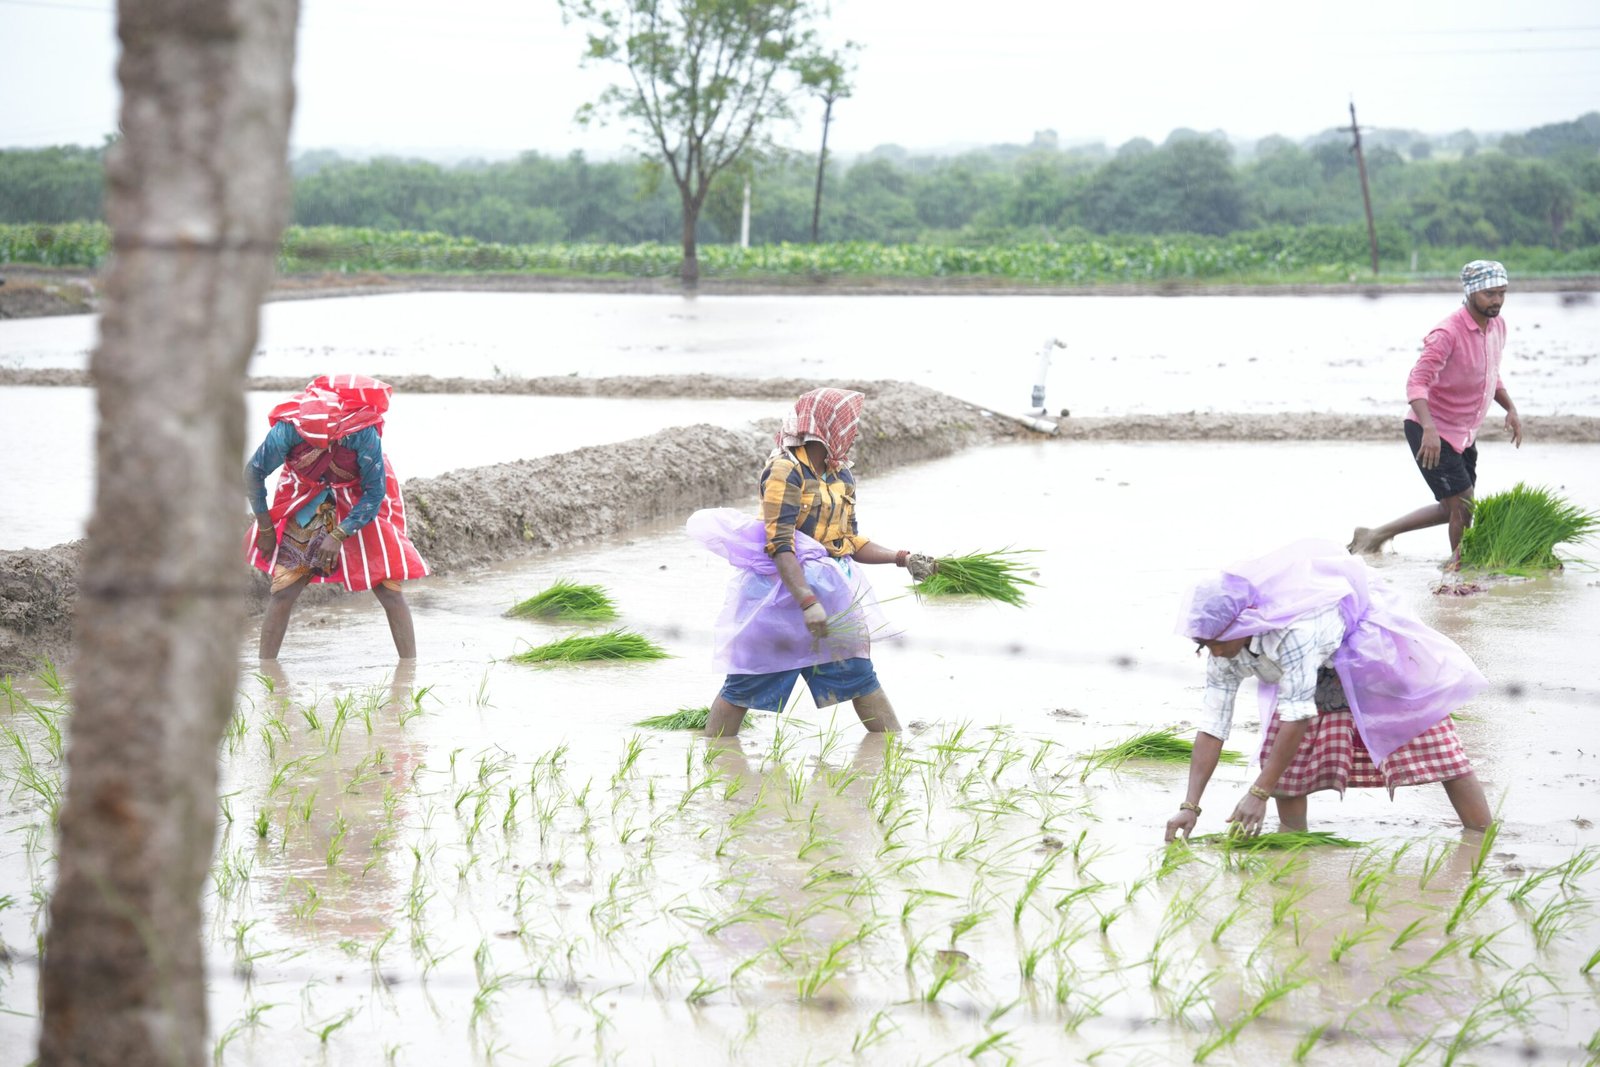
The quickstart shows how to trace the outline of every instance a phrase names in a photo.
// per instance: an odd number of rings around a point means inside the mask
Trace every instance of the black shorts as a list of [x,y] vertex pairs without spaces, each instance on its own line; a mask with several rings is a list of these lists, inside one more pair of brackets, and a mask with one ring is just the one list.
[[1423,430],[1418,422],[1406,418],[1404,428],[1411,453],[1425,481],[1438,501],[1463,494],[1475,487],[1477,450],[1476,445],[1469,446],[1464,452],[1457,452],[1450,443],[1441,439],[1438,463],[1433,469],[1424,469],[1416,458],[1422,442]]

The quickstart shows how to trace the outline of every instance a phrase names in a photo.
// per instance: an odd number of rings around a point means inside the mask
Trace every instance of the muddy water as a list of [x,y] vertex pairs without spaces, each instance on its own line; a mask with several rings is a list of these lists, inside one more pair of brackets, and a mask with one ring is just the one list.
[[[888,751],[802,697],[787,718],[756,718],[737,747],[708,760],[703,742],[634,730],[633,720],[710,698],[707,634],[729,570],[668,527],[413,589],[423,655],[414,675],[391,684],[392,650],[375,604],[366,596],[297,618],[271,691],[250,679],[223,763],[228,804],[209,903],[213,1025],[224,1063],[541,1061],[636,1062],[881,1060],[1180,1062],[1286,1062],[1304,1042],[1314,1063],[1442,1060],[1580,1062],[1600,1022],[1595,980],[1580,973],[1599,941],[1596,797],[1600,795],[1599,695],[1585,653],[1600,625],[1600,583],[1584,569],[1457,599],[1431,596],[1443,534],[1410,534],[1376,566],[1473,655],[1497,686],[1466,708],[1459,728],[1504,822],[1490,847],[1454,828],[1441,789],[1316,798],[1311,820],[1370,846],[1230,862],[1210,848],[1164,871],[1159,829],[1181,794],[1184,768],[1146,765],[1083,775],[1082,753],[1140,730],[1182,722],[1199,697],[1201,666],[1171,629],[1179,593],[1204,568],[1308,534],[1335,535],[1415,505],[1418,486],[1392,447],[1327,444],[1172,446],[1055,443],[981,450],[874,479],[861,488],[862,529],[887,544],[944,553],[1010,545],[1041,549],[1030,608],[914,600],[893,568],[874,572],[887,611],[908,633],[879,647],[876,667],[908,728],[903,751]],[[519,648],[573,629],[501,618],[504,608],[561,576],[602,583],[615,594],[625,624],[658,639],[676,658],[644,665],[536,670],[504,660]],[[0,936],[18,957],[0,990],[0,1007],[32,1012],[34,888],[50,876],[38,805],[22,788],[0,818]],[[1536,474],[1592,508],[1600,502],[1595,448],[1485,452],[1486,481]],[[1250,772],[1224,766],[1207,793],[1201,831],[1217,831]],[[1264,508],[1243,497],[1249,485],[1312,485],[1304,495]],[[28,1048],[33,1021],[0,1012],[0,1049]],[[42,732],[14,712],[8,719],[48,764]],[[979,507],[948,508],[950,491],[982,485]],[[1247,693],[1230,747],[1252,748]]]
[[[1053,336],[1068,343],[1049,380],[1048,404],[1084,415],[1189,411],[1399,411],[1405,375],[1428,328],[1453,310],[1459,298],[1443,288],[1439,294],[1290,297],[802,296],[684,297],[616,294],[412,293],[266,304],[254,374],[311,375],[350,367],[372,374],[430,373],[464,376],[716,373],[726,375],[885,378],[915,381],[978,403],[1014,410],[1028,404],[1041,344]],[[1510,333],[1505,377],[1521,407],[1529,414],[1600,414],[1600,301],[1587,294],[1514,293],[1505,310]],[[94,340],[94,319],[84,316],[0,322],[0,365],[26,367],[82,367]]]
[[[434,476],[463,467],[496,464],[645,436],[665,428],[704,422],[734,428],[774,414],[771,402],[728,400],[574,398],[422,394],[404,396],[394,407],[385,429],[385,449],[401,478]],[[5,492],[0,494],[0,549],[47,547],[82,536],[92,506],[94,407],[92,390],[72,388],[0,387],[0,455],[6,456]],[[253,392],[248,397],[249,455],[267,428],[266,415],[283,396]]]

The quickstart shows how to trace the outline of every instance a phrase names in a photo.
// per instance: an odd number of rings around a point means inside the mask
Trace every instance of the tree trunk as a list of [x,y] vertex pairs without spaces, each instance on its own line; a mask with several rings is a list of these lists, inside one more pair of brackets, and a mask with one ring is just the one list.
[[121,141],[107,162],[107,211],[116,251],[105,279],[101,340],[91,362],[99,412],[96,502],[81,574],[67,797],[60,820],[58,874],[42,966],[40,1064],[203,1067],[209,1060],[199,898],[215,842],[217,747],[234,701],[245,583],[239,548],[242,533],[243,376],[257,336],[259,302],[270,281],[287,205],[287,147],[298,0],[120,0]]
[[697,288],[699,279],[699,269],[696,233],[701,201],[684,191],[682,197],[683,218],[682,247],[683,256],[680,274],[681,282],[684,288],[692,289]]
[[811,225],[811,243],[816,244],[819,238],[820,207],[823,190],[826,159],[826,147],[832,107],[834,100],[831,96],[825,99],[825,109],[822,130],[822,137],[815,189],[813,215]]

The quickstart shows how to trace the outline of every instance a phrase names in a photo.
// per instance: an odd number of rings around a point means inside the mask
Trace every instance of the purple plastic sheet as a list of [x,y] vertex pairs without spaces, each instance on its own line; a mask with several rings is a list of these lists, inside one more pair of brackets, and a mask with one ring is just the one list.
[[[1261,558],[1236,564],[1194,587],[1179,622],[1180,634],[1212,640],[1227,640],[1284,628],[1300,617],[1337,603],[1345,620],[1346,639],[1333,656],[1357,728],[1373,760],[1378,763],[1446,717],[1489,685],[1464,651],[1449,638],[1424,624],[1404,601],[1387,588],[1363,560],[1332,541],[1299,541]],[[1277,686],[1260,685],[1260,707],[1264,731],[1276,706]]]
[[829,615],[829,637],[815,640],[805,627],[802,612],[777,575],[776,563],[765,553],[766,531],[763,522],[729,507],[696,511],[685,525],[690,536],[737,568],[715,626],[714,663],[728,674],[766,674],[850,658],[870,658],[871,640],[898,635],[890,631],[860,566],[849,558],[833,559],[819,542],[796,530],[795,551],[807,583]]

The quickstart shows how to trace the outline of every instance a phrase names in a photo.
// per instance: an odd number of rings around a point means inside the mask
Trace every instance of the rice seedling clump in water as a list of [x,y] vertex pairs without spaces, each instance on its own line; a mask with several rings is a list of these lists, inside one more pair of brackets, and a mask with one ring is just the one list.
[[597,585],[579,584],[560,579],[546,590],[515,605],[507,614],[513,617],[547,618],[586,621],[608,621],[618,617],[615,604],[605,590]]
[[1288,850],[1321,846],[1352,848],[1364,846],[1364,842],[1344,838],[1327,831],[1279,831],[1261,833],[1251,838],[1234,833],[1212,834],[1194,838],[1194,843],[1213,845],[1236,851],[1251,851]]
[[937,572],[913,587],[918,594],[932,596],[974,595],[1021,607],[1025,600],[1024,586],[1038,586],[1037,582],[1024,575],[1025,567],[1019,557],[1034,550],[1006,550],[939,559]]
[[710,708],[702,706],[697,708],[680,708],[675,713],[651,717],[637,721],[634,725],[645,728],[667,730],[702,730],[706,727]]
[[667,652],[645,636],[628,630],[620,629],[597,635],[576,635],[525,650],[512,656],[513,661],[521,663],[565,663],[599,661],[641,661],[668,658]]
[[1549,489],[1519,483],[1510,490],[1485,497],[1474,504],[1471,526],[1464,531],[1460,547],[1460,564],[1464,568],[1515,574],[1561,568],[1562,562],[1552,551],[1557,544],[1583,542],[1600,526],[1600,514],[1580,509]]
[[[1080,777],[1081,781],[1094,771],[1105,768],[1116,769],[1130,760],[1138,759],[1174,763],[1188,763],[1193,753],[1193,741],[1178,735],[1176,727],[1163,730],[1137,735],[1116,744],[1092,750],[1082,756],[1085,765]],[[1218,762],[1237,765],[1245,763],[1243,755],[1233,750],[1221,750]]]

